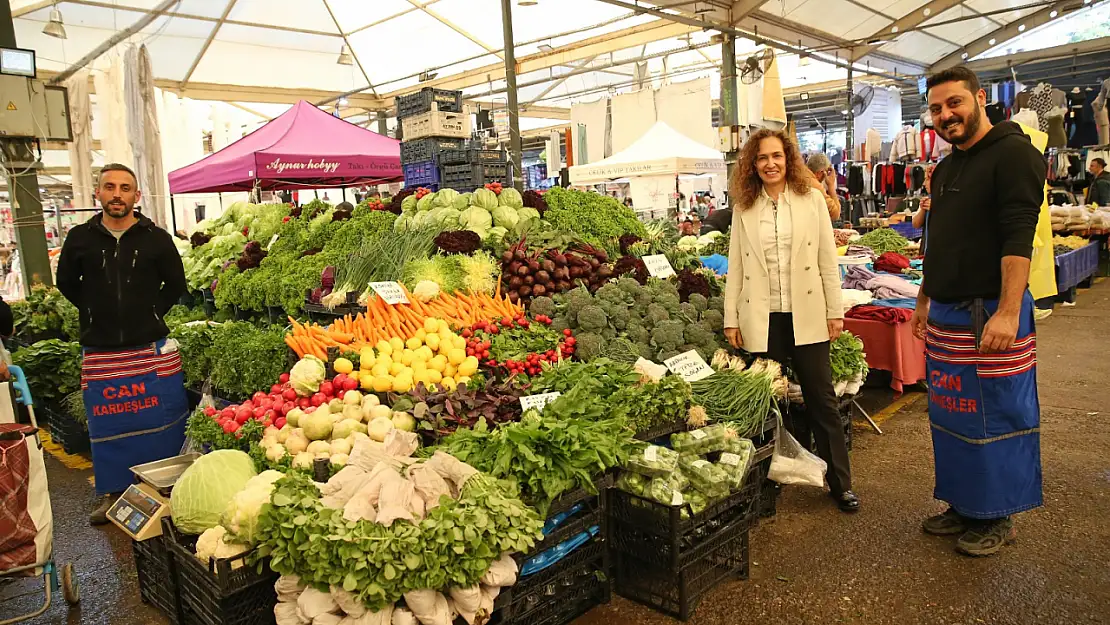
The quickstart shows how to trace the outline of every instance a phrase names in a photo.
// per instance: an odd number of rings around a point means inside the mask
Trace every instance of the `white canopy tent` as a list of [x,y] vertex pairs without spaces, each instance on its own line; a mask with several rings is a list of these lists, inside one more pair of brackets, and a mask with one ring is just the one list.
[[697,142],[676,131],[664,122],[658,121],[646,133],[626,149],[596,163],[570,167],[569,173],[571,184],[596,184],[620,178],[655,176],[676,176],[682,174],[723,174],[727,169],[721,152]]

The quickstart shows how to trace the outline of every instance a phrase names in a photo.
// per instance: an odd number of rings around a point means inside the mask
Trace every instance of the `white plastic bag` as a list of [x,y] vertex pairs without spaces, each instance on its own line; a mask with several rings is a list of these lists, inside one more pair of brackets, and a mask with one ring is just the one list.
[[824,486],[824,478],[827,468],[826,462],[808,451],[781,425],[778,429],[770,467],[768,471],[768,478],[781,484],[814,486],[820,488]]

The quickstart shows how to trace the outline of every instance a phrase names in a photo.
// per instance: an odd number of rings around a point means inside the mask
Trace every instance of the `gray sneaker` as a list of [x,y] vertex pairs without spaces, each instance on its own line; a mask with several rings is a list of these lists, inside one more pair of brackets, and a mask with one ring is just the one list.
[[947,536],[961,534],[965,533],[970,527],[970,520],[960,514],[950,507],[944,513],[927,518],[922,524],[922,528],[926,533],[937,536]]
[[1017,536],[1012,519],[1007,517],[1005,518],[985,522],[970,529],[961,536],[957,542],[956,550],[963,554],[976,557],[989,556],[995,554],[1006,544],[1013,542]]
[[119,499],[120,494],[109,494],[103,496],[98,506],[90,513],[89,520],[90,525],[95,526],[107,524],[109,522],[107,514],[112,505]]

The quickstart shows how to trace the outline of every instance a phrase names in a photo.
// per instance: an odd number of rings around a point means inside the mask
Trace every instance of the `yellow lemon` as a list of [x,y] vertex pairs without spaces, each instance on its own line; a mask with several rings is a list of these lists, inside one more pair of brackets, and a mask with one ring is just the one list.
[[388,376],[375,376],[373,379],[373,390],[376,392],[390,392],[393,387],[393,379]]
[[457,372],[456,366],[452,364],[448,364],[445,368],[443,372],[444,377],[447,378],[454,377]]
[[458,367],[458,372],[465,376],[472,376],[477,372],[479,365],[478,359],[474,356],[468,356]]
[[377,343],[375,347],[381,355],[391,355],[393,351],[393,347],[391,343],[387,341],[383,340]]
[[419,328],[416,332],[413,337],[421,342],[421,345],[427,334],[427,332],[423,328]]
[[447,351],[447,356],[448,362],[454,365],[458,365],[465,361],[467,357],[464,348],[455,348]]
[[433,350],[428,346],[426,345],[417,350],[417,353],[421,355],[420,359],[426,361],[431,360],[434,355]]
[[368,358],[362,357],[360,360],[360,370],[365,371],[371,371],[376,363],[376,359],[372,357]]
[[423,325],[423,329],[427,334],[437,333],[439,326],[439,320],[434,318],[426,318]]
[[466,341],[463,337],[459,336],[454,336],[452,343],[455,349],[461,349],[465,351],[466,345]]
[[422,344],[422,340],[417,338],[415,337],[410,338],[405,342],[405,346],[410,350],[415,350],[419,348]]
[[361,376],[361,372],[357,370],[352,370],[351,372],[347,374],[349,378],[353,379],[357,382],[359,381]]
[[382,363],[378,363],[372,368],[371,373],[374,377],[380,376],[384,376],[389,375],[390,368],[390,364]]
[[340,358],[336,359],[333,365],[335,372],[341,374],[349,374],[354,368],[352,362],[346,358]]
[[427,362],[423,360],[414,360],[410,366],[411,370],[415,373],[416,372],[423,371],[427,369]]
[[436,370],[432,369],[427,371],[426,371],[425,375],[430,383],[437,384],[441,382],[443,378],[442,373]]
[[405,342],[401,338],[397,337],[392,337],[389,341],[394,354],[395,353],[399,352],[405,348]]
[[445,389],[449,391],[454,391],[457,387],[457,383],[453,378],[449,377],[444,377],[441,382]]
[[468,383],[471,379],[469,376],[461,376],[455,379],[458,385],[464,385]]
[[392,391],[402,393],[410,391],[413,387],[414,383],[412,376],[403,374],[398,376],[393,380],[392,387]]
[[447,360],[445,356],[441,355],[437,355],[429,361],[428,365],[430,369],[436,370],[441,373],[445,370],[447,364]]
[[360,386],[363,391],[373,391],[374,389],[373,382],[375,378],[371,375],[364,375],[360,380]]
[[389,369],[389,373],[394,376],[398,375],[402,371],[405,369],[405,365],[399,362],[394,362]]
[[369,347],[364,347],[360,353],[360,361],[364,362],[368,360],[372,360],[376,357],[373,349]]
[[431,384],[430,379],[430,370],[422,369],[415,372],[413,377],[414,381],[414,384],[422,384],[426,387]]
[[426,345],[430,350],[434,351],[438,351],[440,344],[440,336],[437,334],[429,334],[425,339]]

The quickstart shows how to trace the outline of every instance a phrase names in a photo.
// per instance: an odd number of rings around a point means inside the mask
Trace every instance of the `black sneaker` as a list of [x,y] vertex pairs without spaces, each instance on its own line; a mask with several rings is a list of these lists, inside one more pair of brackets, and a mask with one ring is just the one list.
[[1013,542],[1017,536],[1012,519],[1007,517],[977,524],[962,535],[957,542],[956,550],[963,554],[976,557],[995,555],[1004,545]]
[[838,507],[842,512],[851,513],[857,512],[860,508],[860,501],[857,495],[850,491],[844,491],[843,493],[837,494],[829,493],[836,502]]
[[104,525],[108,523],[107,513],[111,507],[119,498],[121,494],[108,494],[103,496],[99,505],[90,513],[89,520],[90,525],[95,526]]
[[961,534],[967,532],[970,526],[970,520],[956,512],[954,509],[950,508],[943,513],[927,518],[922,524],[922,528],[926,533],[937,536],[947,536]]

